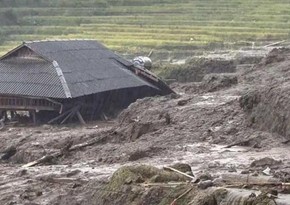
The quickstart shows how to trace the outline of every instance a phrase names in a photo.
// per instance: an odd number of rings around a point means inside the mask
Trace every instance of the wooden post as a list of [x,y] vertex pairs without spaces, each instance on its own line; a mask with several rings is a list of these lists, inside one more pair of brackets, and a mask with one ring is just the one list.
[[81,124],[85,125],[86,123],[83,118],[78,109],[76,113],[79,120]]
[[48,124],[54,123],[55,122],[65,116],[73,110],[71,109],[69,110],[68,110],[54,118],[49,121]]
[[60,124],[62,125],[63,124],[71,117],[75,114],[75,112],[73,109],[63,120]]
[[36,111],[35,110],[31,111],[31,112],[33,120],[33,124],[36,125],[37,121],[36,116]]

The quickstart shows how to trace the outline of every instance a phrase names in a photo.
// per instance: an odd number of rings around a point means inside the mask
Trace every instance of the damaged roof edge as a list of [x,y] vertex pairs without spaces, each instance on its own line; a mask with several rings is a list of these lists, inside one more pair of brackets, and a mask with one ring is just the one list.
[[60,80],[63,87],[63,89],[65,93],[66,98],[72,98],[72,96],[69,88],[65,78],[61,69],[58,63],[56,62],[58,61],[53,61],[52,63],[55,69]]

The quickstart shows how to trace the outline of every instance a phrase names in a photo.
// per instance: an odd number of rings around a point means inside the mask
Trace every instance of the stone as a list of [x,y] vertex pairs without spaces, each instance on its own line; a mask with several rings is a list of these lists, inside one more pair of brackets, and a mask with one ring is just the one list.
[[209,180],[205,180],[207,181],[202,181],[198,183],[198,188],[203,189],[208,189],[206,188],[210,187],[214,185],[213,181]]
[[256,160],[253,161],[250,166],[253,167],[262,167],[278,165],[282,164],[282,162],[280,159],[279,161],[269,157],[264,157],[266,158],[263,158]]

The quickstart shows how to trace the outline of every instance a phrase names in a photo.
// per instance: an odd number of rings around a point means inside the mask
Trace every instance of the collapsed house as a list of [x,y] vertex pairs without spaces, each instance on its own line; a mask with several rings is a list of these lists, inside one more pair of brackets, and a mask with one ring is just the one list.
[[38,122],[47,123],[64,123],[70,120],[80,120],[83,124],[87,120],[92,120],[100,118],[105,118],[109,115],[115,115],[119,111],[138,99],[149,96],[162,95],[167,95],[173,91],[156,76],[148,70],[144,68],[136,66],[132,62],[125,60],[96,41],[88,40],[60,40],[58,41],[41,41],[25,42],[5,55],[0,58],[0,108],[2,117],[7,118],[7,112],[10,118],[16,118],[18,111],[29,112],[29,116],[34,123]]

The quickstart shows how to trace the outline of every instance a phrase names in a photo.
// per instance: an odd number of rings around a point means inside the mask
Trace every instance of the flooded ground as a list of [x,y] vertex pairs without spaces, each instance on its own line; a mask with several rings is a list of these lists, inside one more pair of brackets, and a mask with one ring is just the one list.
[[[238,179],[246,179],[253,176],[263,179],[285,182],[289,182],[290,158],[290,149],[287,143],[288,138],[288,108],[280,105],[287,101],[287,92],[277,92],[273,95],[267,96],[267,87],[277,88],[277,82],[282,82],[284,90],[288,81],[288,53],[279,54],[283,59],[272,57],[270,62],[265,60],[255,68],[251,66],[236,72],[238,80],[225,84],[224,80],[228,80],[223,74],[215,75],[203,82],[177,83],[172,85],[177,94],[167,96],[142,99],[131,105],[119,115],[117,119],[106,122],[93,122],[85,126],[74,125],[58,126],[43,125],[35,127],[18,125],[14,127],[7,126],[0,132],[0,150],[2,159],[0,165],[0,204],[6,205],[19,204],[33,205],[66,204],[94,204],[86,200],[96,197],[95,192],[101,189],[110,179],[113,173],[121,167],[130,165],[135,166],[143,164],[161,168],[178,163],[185,163],[190,166],[194,175],[207,174],[213,179],[218,179],[224,176],[233,176]],[[279,194],[276,200],[276,204],[290,204],[289,195],[285,195],[285,191],[279,190]],[[253,189],[229,189],[233,195],[248,196],[252,193]],[[44,156],[58,156],[30,167],[26,165]],[[110,204],[101,202],[95,202],[95,204]],[[274,79],[271,73],[276,74]],[[253,190],[257,193],[262,190]],[[258,91],[258,96],[253,94]]]

